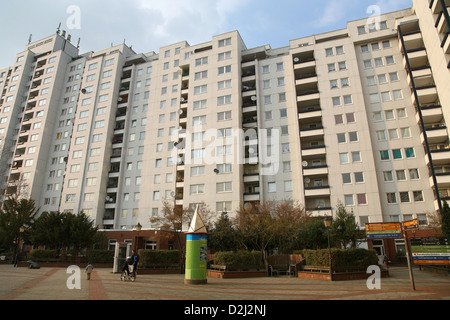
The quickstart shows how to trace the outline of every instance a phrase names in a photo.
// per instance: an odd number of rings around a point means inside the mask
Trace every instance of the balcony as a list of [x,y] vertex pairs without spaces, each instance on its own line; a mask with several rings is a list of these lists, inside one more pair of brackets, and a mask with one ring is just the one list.
[[251,192],[247,193],[244,193],[244,201],[247,202],[256,201],[260,201],[260,193],[258,192]]
[[303,176],[309,176],[307,177],[316,176],[324,176],[328,175],[329,171],[328,170],[328,166],[326,165],[321,165],[319,166],[308,166],[303,168]]
[[306,146],[301,148],[301,150],[302,158],[315,157],[319,156],[326,155],[326,146],[324,145],[320,145],[316,146]]
[[244,174],[244,183],[259,182],[259,173],[253,173],[251,174]]
[[[421,109],[422,118],[425,124],[435,123],[439,123],[442,121],[443,117],[442,107],[439,105],[431,105],[429,106],[422,106]],[[416,119],[418,124],[420,124],[420,120],[419,113],[416,113]]]
[[[443,11],[442,5],[440,0],[434,0],[432,3],[431,10],[433,14],[438,14]],[[445,3],[446,7],[450,7],[450,0],[445,0]]]
[[[426,128],[426,132],[428,141],[429,144],[433,144],[444,143],[449,140],[448,139],[448,135],[447,128],[446,126],[438,126],[440,127],[436,127]],[[424,138],[422,134],[421,137],[422,143],[424,142]]]
[[322,185],[324,186],[305,186],[305,197],[312,197],[329,196],[331,195],[331,191],[330,186],[326,185]]
[[319,119],[322,118],[322,110],[319,105],[316,107],[312,107],[307,109],[303,109],[299,111],[299,120],[307,120],[314,123],[315,119]]
[[300,138],[307,138],[323,136],[324,134],[324,130],[323,126],[316,126],[318,127],[305,128],[301,128],[300,131]]
[[320,98],[320,94],[319,90],[312,90],[310,91],[297,93],[297,102],[301,104],[300,105],[304,104],[309,103],[319,104]]
[[294,70],[298,72],[300,72],[305,69],[311,68],[315,68],[316,66],[316,62],[315,58],[311,57],[307,58],[294,58]]
[[434,84],[433,79],[431,68],[428,66],[424,67],[422,67],[416,68],[412,70],[411,74],[408,74],[408,83],[411,87],[412,85],[412,78],[414,81],[414,83],[416,87],[421,87],[428,86]]
[[[411,68],[412,69],[427,66],[428,64],[428,57],[425,48],[420,48],[418,49],[411,50],[406,54],[408,54],[409,64]],[[407,70],[407,66],[406,59],[404,59],[404,66]]]
[[[432,156],[433,164],[433,165],[437,166],[442,165],[448,165],[450,162],[450,148],[446,148],[444,149],[430,150]],[[426,165],[430,165],[429,164],[428,156],[425,157],[426,163]]]
[[432,86],[418,87],[416,88],[417,96],[419,101],[416,101],[416,98],[413,92],[412,96],[412,101],[416,106],[418,105],[422,106],[423,105],[430,105],[436,103],[438,100],[438,95],[436,87],[433,84]]
[[[422,35],[420,31],[421,30],[417,30],[406,33],[403,34],[403,38],[406,48],[406,50],[416,49],[424,46]],[[399,45],[402,52],[402,44],[400,41]]]
[[298,88],[302,86],[313,84],[318,82],[318,78],[317,74],[313,73],[315,74],[304,75],[296,78],[296,85]]
[[[450,188],[450,173],[446,173],[448,172],[444,173],[437,173],[436,176],[437,183],[440,189],[441,188]],[[433,180],[431,176],[430,178],[430,185],[433,186],[434,186]]]

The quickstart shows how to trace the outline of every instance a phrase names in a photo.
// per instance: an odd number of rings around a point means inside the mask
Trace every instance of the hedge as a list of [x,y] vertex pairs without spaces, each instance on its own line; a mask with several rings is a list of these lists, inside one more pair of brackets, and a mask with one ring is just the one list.
[[238,267],[255,266],[259,267],[263,265],[262,260],[262,253],[259,251],[236,251],[238,252],[230,251],[224,252],[217,252],[214,257],[214,265],[221,265],[229,267]]
[[88,259],[90,263],[113,263],[114,261],[114,251],[108,250],[89,250],[87,253]]
[[149,267],[157,265],[171,265],[180,264],[180,259],[181,255],[180,251],[176,250],[139,250],[140,261],[140,265],[145,268],[145,267]]
[[[346,267],[365,268],[371,265],[378,265],[378,259],[375,250],[359,249],[361,248],[353,249],[341,249],[331,248],[332,262],[333,268]],[[306,265],[317,266],[322,266],[329,267],[329,253],[328,249],[323,249],[321,250],[303,250],[302,252],[305,258]]]
[[28,255],[28,258],[32,260],[42,260],[53,259],[57,259],[57,254],[56,250],[50,250],[38,249],[34,249],[30,251]]

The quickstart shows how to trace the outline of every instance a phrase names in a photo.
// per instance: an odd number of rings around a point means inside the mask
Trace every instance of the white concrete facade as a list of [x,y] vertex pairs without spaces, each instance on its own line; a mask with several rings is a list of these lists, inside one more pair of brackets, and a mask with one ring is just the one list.
[[449,198],[450,149],[446,121],[450,109],[449,84],[448,14],[443,14],[442,3],[448,11],[448,2],[436,1],[415,1],[413,8],[382,15],[376,25],[368,24],[366,19],[349,22],[346,29],[292,40],[287,47],[273,49],[269,45],[248,49],[237,31],[214,36],[209,42],[193,45],[183,42],[160,48],[158,53],[137,54],[125,44],[81,55],[65,36],[57,34],[28,45],[12,66],[0,70],[0,122],[2,195],[22,193],[36,200],[41,211],[85,211],[103,229],[131,229],[139,222],[146,228],[151,228],[150,217],[161,214],[164,199],[184,208],[203,202],[213,211],[232,213],[241,206],[260,201],[285,200],[298,202],[314,215],[332,215],[339,200],[354,214],[362,228],[366,222],[399,221],[417,218],[426,224],[428,214],[439,210],[438,201]]

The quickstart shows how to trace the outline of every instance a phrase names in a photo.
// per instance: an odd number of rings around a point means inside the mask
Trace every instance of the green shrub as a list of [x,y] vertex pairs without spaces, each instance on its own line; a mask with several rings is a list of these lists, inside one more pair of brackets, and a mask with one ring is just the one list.
[[140,265],[145,268],[145,267],[149,267],[157,265],[172,265],[179,264],[181,255],[180,251],[176,250],[139,250],[140,261]]
[[113,263],[114,261],[114,251],[108,250],[89,250],[87,254],[88,260],[88,262],[93,263]]
[[[357,249],[341,249],[331,248],[332,259],[332,263],[334,268],[345,267],[365,268],[371,265],[375,265],[379,262],[375,250]],[[303,250],[303,254],[306,261],[306,265],[319,266],[329,266],[329,253],[328,249],[323,249],[321,250]]]
[[32,260],[40,260],[55,259],[57,258],[57,254],[56,250],[49,250],[37,249],[32,249],[28,255],[28,258]]
[[223,265],[229,267],[259,266],[258,267],[262,265],[262,253],[259,251],[236,251],[238,252],[230,251],[224,252],[217,252],[214,257],[214,265]]

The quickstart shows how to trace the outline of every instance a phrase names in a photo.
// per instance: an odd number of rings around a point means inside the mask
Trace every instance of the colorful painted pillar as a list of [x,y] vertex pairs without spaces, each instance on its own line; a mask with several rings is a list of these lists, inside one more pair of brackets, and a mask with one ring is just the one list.
[[186,237],[186,253],[185,284],[198,285],[207,284],[207,238],[208,234],[203,219],[201,209],[197,206],[194,216]]

